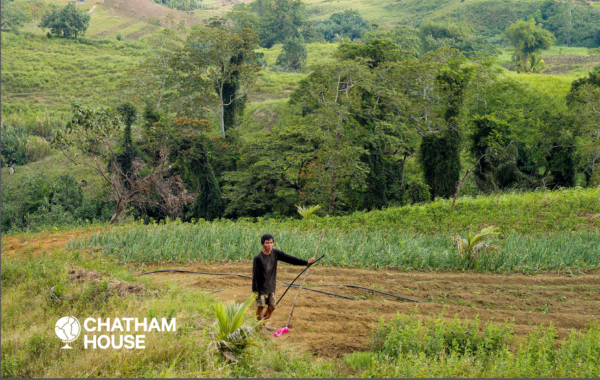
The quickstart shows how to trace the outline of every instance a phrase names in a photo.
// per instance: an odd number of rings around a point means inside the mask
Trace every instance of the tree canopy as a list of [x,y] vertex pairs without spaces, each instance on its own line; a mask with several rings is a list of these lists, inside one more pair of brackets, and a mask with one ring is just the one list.
[[80,35],[84,35],[88,27],[91,16],[80,10],[78,8],[74,2],[69,2],[66,6],[61,9],[59,9],[55,6],[43,15],[39,26],[43,28],[49,28],[51,33],[63,37],[73,37],[77,38]]

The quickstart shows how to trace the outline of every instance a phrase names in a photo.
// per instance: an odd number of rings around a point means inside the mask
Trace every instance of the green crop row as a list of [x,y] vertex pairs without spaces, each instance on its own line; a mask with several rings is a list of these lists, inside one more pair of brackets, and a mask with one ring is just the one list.
[[[458,253],[450,236],[436,235],[409,235],[399,232],[377,230],[367,231],[356,230],[346,231],[327,229],[319,248],[319,255],[325,254],[322,264],[328,265],[359,268],[388,268],[430,270],[454,270],[468,268],[480,271],[505,272],[523,272],[556,271],[600,268],[600,232],[559,233],[548,236],[521,236],[512,234],[494,242],[501,248],[479,255],[473,263]],[[293,255],[307,259],[314,254],[320,234],[319,230],[307,231],[270,225],[247,225],[231,223],[213,223],[187,224],[175,222],[153,226],[124,226],[103,231],[81,240],[70,243],[71,248],[86,248],[99,249],[107,255],[116,256],[121,262],[151,263],[156,262],[190,262],[199,260],[220,261],[249,261],[261,250],[260,235],[271,232],[275,237],[275,247]]]

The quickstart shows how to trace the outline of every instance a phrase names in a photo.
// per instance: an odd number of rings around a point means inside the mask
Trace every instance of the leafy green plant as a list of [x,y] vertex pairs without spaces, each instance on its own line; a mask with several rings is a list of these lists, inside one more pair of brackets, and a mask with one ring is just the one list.
[[230,361],[237,361],[237,356],[241,354],[249,345],[257,345],[257,343],[249,338],[255,333],[256,328],[264,321],[244,322],[244,315],[251,304],[256,298],[256,294],[251,294],[242,305],[234,302],[215,304],[214,308],[217,319],[214,325],[213,339],[209,344],[209,348],[217,351]]
[[486,252],[499,249],[500,248],[480,241],[485,237],[491,235],[496,235],[500,234],[497,227],[493,226],[489,226],[489,227],[482,229],[481,232],[474,236],[469,232],[466,239],[464,239],[459,236],[454,237],[453,240],[457,245],[459,254],[471,265],[481,256],[481,254]]
[[305,206],[307,207],[296,205],[297,210],[300,215],[305,219],[311,219],[313,213],[320,209],[321,207],[320,205],[310,206]]
[[538,73],[538,74],[543,72],[545,68],[545,63],[539,54],[532,53],[529,57],[529,59],[525,62],[522,60],[519,61],[515,69],[517,72],[529,74]]

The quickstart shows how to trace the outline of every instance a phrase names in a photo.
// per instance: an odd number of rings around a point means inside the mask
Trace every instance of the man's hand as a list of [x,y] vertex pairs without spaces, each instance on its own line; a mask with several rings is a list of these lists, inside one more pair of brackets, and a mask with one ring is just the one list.
[[309,265],[315,262],[315,258],[312,258],[308,260],[308,263]]

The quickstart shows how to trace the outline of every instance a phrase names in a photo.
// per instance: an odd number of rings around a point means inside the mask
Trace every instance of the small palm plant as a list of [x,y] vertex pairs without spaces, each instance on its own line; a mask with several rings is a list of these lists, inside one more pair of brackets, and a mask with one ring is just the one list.
[[298,213],[305,219],[311,219],[313,213],[320,209],[322,207],[319,205],[309,207],[305,207],[296,205]]
[[250,322],[244,321],[244,315],[250,305],[256,298],[256,294],[252,294],[243,304],[234,303],[233,301],[225,304],[221,302],[215,305],[214,309],[217,319],[213,326],[214,330],[212,333],[212,340],[208,347],[219,352],[230,361],[237,362],[236,356],[242,353],[245,348],[250,345],[258,345],[250,337],[255,333],[256,329],[263,321],[258,321]]
[[494,235],[498,235],[499,233],[498,228],[494,226],[490,226],[481,230],[481,232],[474,236],[469,232],[466,240],[457,235],[453,240],[457,245],[459,254],[472,266],[479,257],[481,253],[499,249],[499,247],[493,245],[489,245],[481,241],[485,236]]
[[533,73],[541,73],[545,68],[545,63],[542,59],[540,55],[536,54],[532,54],[525,62],[522,60],[519,61],[515,70],[518,72],[530,74]]

